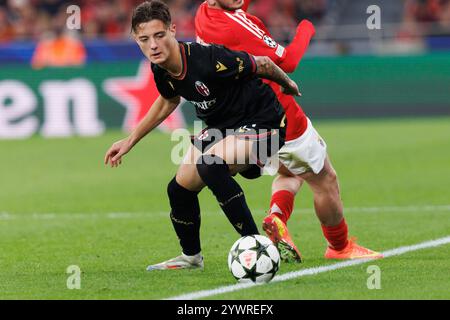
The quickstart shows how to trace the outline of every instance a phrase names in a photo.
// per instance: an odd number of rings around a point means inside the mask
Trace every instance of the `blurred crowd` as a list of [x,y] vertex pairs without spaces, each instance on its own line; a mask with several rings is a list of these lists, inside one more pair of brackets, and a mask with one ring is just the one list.
[[[130,38],[130,22],[133,8],[144,0],[0,0],[0,44],[16,41],[35,41],[42,44],[42,53],[41,58],[37,59],[37,65],[47,63],[38,61],[48,59],[47,51],[51,50],[60,56],[65,56],[64,52],[68,47],[73,52],[77,52],[77,63],[81,63],[86,58],[81,45],[76,43],[75,38],[86,40],[95,39],[118,40]],[[326,15],[335,11],[337,6],[351,6],[352,0],[252,0],[249,11],[260,18],[269,28],[274,38],[283,43],[289,42],[293,35],[297,25],[301,20],[306,18],[310,20],[317,26],[322,21],[326,21]],[[403,16],[398,17],[399,28],[397,34],[400,39],[416,38],[428,34],[450,30],[450,0],[395,0],[402,1],[403,9]],[[170,6],[174,22],[177,24],[177,34],[180,39],[195,39],[194,19],[197,8],[205,0],[164,0]],[[75,32],[68,33],[67,20],[71,13],[67,13],[67,8],[72,5],[76,5],[80,8],[81,24],[81,29]],[[56,63],[67,64],[67,60]]]
[[410,22],[423,23],[435,23],[444,27],[450,26],[450,0],[405,0],[404,15],[404,21]]
[[104,37],[111,39],[123,37],[129,33],[128,21],[129,21],[133,6],[142,1],[126,0],[73,0],[69,1],[65,0],[0,0],[0,41],[21,40],[39,40],[54,34],[58,34],[66,30],[66,22],[70,14],[67,13],[67,8],[71,5],[76,5],[80,7],[82,29],[80,31],[84,39]]
[[448,34],[450,29],[450,0],[406,0],[405,2],[402,25],[400,29],[399,36],[402,38],[421,37],[425,34]]
[[[37,40],[57,34],[65,30],[66,20],[69,15],[66,11],[69,5],[78,5],[81,9],[81,26],[80,35],[85,39],[104,38],[108,40],[122,39],[130,36],[130,21],[133,8],[143,0],[7,0],[0,0],[0,42],[7,42],[17,40]],[[280,40],[289,38],[299,21],[305,17],[315,21],[319,20],[325,13],[328,0],[253,0],[251,10],[265,22],[274,33],[274,37]],[[178,34],[180,38],[194,38],[195,31],[194,20],[196,9],[203,0],[165,0],[170,6],[174,21],[178,27]]]
[[[66,22],[68,15],[66,11],[69,5],[78,5],[81,9],[81,29],[79,33],[83,39],[92,39],[103,38],[108,40],[123,39],[129,37],[130,31],[130,21],[133,8],[143,0],[0,0],[0,43],[18,40],[38,40],[60,33],[65,30]],[[274,38],[282,42],[287,42],[301,19],[307,18],[317,23],[324,17],[331,2],[336,0],[253,0],[250,8],[251,12],[262,19],[273,33]],[[450,25],[450,0],[402,0],[404,4],[403,24],[408,26],[405,30],[419,29],[426,32],[428,28],[440,26],[448,29]],[[179,38],[195,38],[194,19],[196,9],[203,0],[164,0],[170,5],[174,22],[178,25]]]

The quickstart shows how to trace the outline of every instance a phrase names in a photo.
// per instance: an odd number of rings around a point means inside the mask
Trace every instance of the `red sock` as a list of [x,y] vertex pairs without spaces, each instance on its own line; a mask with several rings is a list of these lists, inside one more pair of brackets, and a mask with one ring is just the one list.
[[337,226],[326,226],[322,225],[322,227],[323,233],[328,242],[330,247],[336,250],[341,250],[345,248],[348,242],[348,227],[344,218]]
[[291,215],[293,210],[294,202],[295,195],[287,190],[282,190],[273,194],[271,199],[270,208],[270,214],[275,214],[286,224]]

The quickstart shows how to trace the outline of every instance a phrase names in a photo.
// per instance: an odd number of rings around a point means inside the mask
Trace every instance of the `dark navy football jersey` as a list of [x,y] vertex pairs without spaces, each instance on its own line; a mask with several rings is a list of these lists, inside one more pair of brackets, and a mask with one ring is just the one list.
[[256,64],[253,57],[245,52],[230,50],[222,46],[214,45],[206,46],[195,43],[180,43],[180,48],[183,64],[182,74],[178,77],[172,76],[164,69],[157,65],[152,64],[152,69],[157,87],[161,95],[167,99],[179,96],[184,98],[195,106],[197,116],[210,127],[223,128],[231,128],[247,119],[252,119],[255,123],[259,121],[274,122],[282,119],[284,111],[272,89],[255,76],[256,70]]

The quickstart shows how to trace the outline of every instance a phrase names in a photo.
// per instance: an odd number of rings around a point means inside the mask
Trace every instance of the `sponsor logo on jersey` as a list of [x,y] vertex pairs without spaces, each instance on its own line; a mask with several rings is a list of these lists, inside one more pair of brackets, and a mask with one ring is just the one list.
[[276,48],[278,44],[270,37],[266,35],[264,35],[263,39],[266,44],[270,47],[272,48]]
[[190,101],[194,106],[202,110],[207,110],[216,104],[217,99],[214,99],[214,100],[198,102],[194,101]]
[[218,61],[216,65],[216,71],[219,72],[227,70],[228,68],[220,62]]
[[210,92],[208,88],[204,83],[200,81],[196,81],[195,86],[198,92],[203,96],[208,97],[210,94]]

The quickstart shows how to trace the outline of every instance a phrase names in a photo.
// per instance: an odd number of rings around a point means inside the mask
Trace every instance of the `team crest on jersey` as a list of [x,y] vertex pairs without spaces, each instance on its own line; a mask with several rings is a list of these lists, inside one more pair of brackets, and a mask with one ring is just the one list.
[[202,82],[200,81],[196,81],[195,86],[198,92],[203,96],[208,97],[210,95],[210,91],[206,85]]
[[263,39],[266,44],[270,47],[272,48],[276,48],[277,47],[277,43],[270,37],[266,35],[264,35]]

